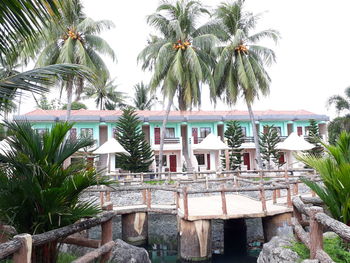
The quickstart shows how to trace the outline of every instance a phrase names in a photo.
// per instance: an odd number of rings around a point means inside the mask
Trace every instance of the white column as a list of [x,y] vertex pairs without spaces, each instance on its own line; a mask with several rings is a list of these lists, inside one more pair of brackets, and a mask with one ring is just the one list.
[[211,169],[209,170],[215,170],[217,169],[216,165],[215,156],[215,151],[210,151],[210,167]]

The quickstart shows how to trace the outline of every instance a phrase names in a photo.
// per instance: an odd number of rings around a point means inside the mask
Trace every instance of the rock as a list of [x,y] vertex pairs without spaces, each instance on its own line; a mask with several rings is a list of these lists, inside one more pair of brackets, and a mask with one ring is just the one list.
[[336,238],[339,236],[334,232],[330,232],[332,231],[323,233],[323,238],[332,239]]
[[109,262],[122,263],[150,263],[149,256],[147,252],[144,248],[141,248],[130,245],[125,242],[121,240],[117,239],[115,242],[116,244],[112,251],[111,257],[109,261]]
[[300,259],[297,253],[286,247],[293,245],[291,244],[292,238],[275,236],[267,243],[263,244],[263,249],[259,255],[257,262],[258,263],[294,263],[299,261]]

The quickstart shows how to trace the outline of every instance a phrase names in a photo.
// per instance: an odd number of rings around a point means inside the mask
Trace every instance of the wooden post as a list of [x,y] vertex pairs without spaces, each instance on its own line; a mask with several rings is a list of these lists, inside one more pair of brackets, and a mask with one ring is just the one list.
[[323,209],[320,207],[311,207],[309,211],[310,223],[310,258],[312,259],[316,259],[316,255],[318,250],[322,250],[323,248],[323,228],[321,224],[316,220],[315,215],[318,213],[323,212]]
[[276,204],[277,202],[277,189],[273,190],[273,204]]
[[145,189],[143,190],[142,191],[142,200],[144,205],[147,205],[147,190]]
[[222,207],[222,211],[224,215],[227,215],[227,206],[226,202],[225,189],[224,185],[223,184],[221,193]]
[[152,198],[152,194],[151,189],[147,189],[147,199],[146,197],[147,203],[147,208],[150,209],[151,207]]
[[16,263],[29,263],[31,262],[32,246],[32,236],[28,234],[20,234],[22,235],[17,235],[13,238],[20,240],[22,245],[19,250],[14,253],[13,256],[13,262]]
[[179,205],[180,193],[179,192],[175,192],[176,198],[176,208],[178,211]]
[[102,208],[104,204],[104,193],[102,192],[100,192],[100,202]]
[[106,202],[110,202],[111,201],[110,198],[110,191],[106,191],[105,196],[106,194]]
[[298,195],[298,191],[299,189],[297,181],[294,185],[294,195]]
[[277,189],[276,192],[276,197],[279,198],[281,197],[281,193],[280,189]]
[[289,182],[288,170],[286,168],[285,171],[285,178],[286,184],[288,188],[287,189],[287,205],[288,207],[292,207],[291,191],[290,185]]
[[208,174],[207,172],[205,176],[206,176],[206,189],[209,189]]
[[[107,221],[101,224],[101,245],[103,245],[113,240],[113,218],[112,218]],[[107,262],[109,260],[111,253],[112,252],[108,252],[101,256],[101,258],[100,262],[103,263]],[[109,211],[113,210],[113,205],[111,202],[107,202],[103,208],[103,210]]]
[[261,172],[263,171],[259,172],[260,180],[260,199],[262,203],[262,209],[264,213],[267,213],[266,200],[264,187],[263,182],[263,172]]
[[188,217],[188,200],[187,187],[184,187],[183,190],[183,194],[184,210],[184,217],[187,221]]
[[135,212],[133,213],[123,214],[121,219],[122,223],[122,239],[128,243],[132,244],[133,245],[143,245],[147,243],[148,235],[148,213],[144,212]]
[[[293,205],[293,217],[296,218],[297,222],[301,225],[302,225],[302,215],[297,208]],[[293,228],[294,232],[294,235],[297,241],[301,241],[298,237],[298,236],[295,232],[295,228]]]
[[140,177],[141,183],[145,182],[144,181],[144,175],[142,171]]
[[238,187],[237,175],[236,177],[235,174],[233,178],[234,180],[234,186],[237,187]]

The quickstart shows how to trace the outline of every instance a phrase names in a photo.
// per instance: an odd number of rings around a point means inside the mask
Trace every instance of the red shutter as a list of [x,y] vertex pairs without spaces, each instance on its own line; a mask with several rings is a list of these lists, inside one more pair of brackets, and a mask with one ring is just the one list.
[[160,144],[161,137],[160,134],[160,128],[154,128],[154,135],[155,139],[154,137],[155,141],[155,144]]
[[210,162],[210,154],[207,154],[207,170],[210,170],[211,169]]
[[177,170],[177,160],[176,155],[171,155],[169,156],[170,162],[170,172],[176,172]]
[[194,142],[192,143],[197,144],[198,144],[198,128],[192,128],[192,135]]
[[250,157],[249,153],[244,153],[243,156],[244,165],[248,166],[247,167],[247,170],[250,170]]
[[303,135],[302,128],[303,127],[297,127],[297,132],[298,136],[299,136]]

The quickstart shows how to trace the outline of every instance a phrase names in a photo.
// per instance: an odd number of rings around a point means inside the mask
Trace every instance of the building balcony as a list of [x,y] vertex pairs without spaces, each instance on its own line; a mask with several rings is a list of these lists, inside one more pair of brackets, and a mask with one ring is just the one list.
[[[254,143],[254,137],[252,136],[248,136],[244,137],[244,143]],[[280,136],[280,138],[281,142],[285,140],[288,136]]]
[[[180,139],[179,137],[175,137],[173,138],[164,138],[164,144],[178,144],[180,143]],[[154,144],[159,145],[161,141],[161,138],[157,138],[154,140]]]

